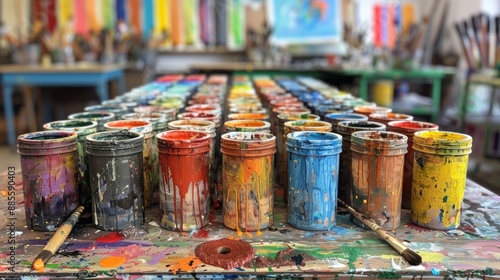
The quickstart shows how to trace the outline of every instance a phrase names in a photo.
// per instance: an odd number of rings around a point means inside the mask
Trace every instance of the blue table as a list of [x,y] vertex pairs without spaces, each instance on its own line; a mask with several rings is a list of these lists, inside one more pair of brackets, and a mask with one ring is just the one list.
[[109,98],[108,83],[113,80],[117,80],[120,94],[124,93],[125,89],[124,69],[125,65],[102,65],[76,64],[74,65],[60,65],[45,67],[38,65],[6,65],[0,66],[0,70],[3,93],[3,99],[7,128],[8,144],[13,147],[16,143],[16,136],[14,118],[14,110],[12,100],[13,91],[15,86],[49,86],[53,87],[58,86],[89,86],[94,87],[101,102]]

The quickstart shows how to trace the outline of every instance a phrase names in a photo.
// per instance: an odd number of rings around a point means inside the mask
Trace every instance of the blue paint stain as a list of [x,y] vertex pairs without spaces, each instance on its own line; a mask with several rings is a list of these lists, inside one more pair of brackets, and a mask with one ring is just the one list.
[[438,217],[439,217],[440,222],[444,221],[443,220],[443,218],[444,210],[442,209],[440,209],[440,212]]
[[434,276],[438,276],[440,274],[440,270],[435,268],[431,268],[430,270],[431,272]]
[[311,232],[307,232],[309,233],[306,233],[302,236],[306,238],[307,237],[311,237],[315,235]]
[[295,227],[305,230],[330,230],[335,226],[336,202],[337,198],[339,157],[342,147],[342,141],[340,136],[332,133],[316,132],[295,132],[288,136],[287,149],[289,154],[288,159],[289,188],[288,191],[288,223]]

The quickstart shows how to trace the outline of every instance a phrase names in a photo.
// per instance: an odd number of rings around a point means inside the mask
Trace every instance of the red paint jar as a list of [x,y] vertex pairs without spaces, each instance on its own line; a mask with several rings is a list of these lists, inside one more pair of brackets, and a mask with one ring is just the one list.
[[204,227],[208,223],[209,207],[209,160],[210,142],[211,134],[203,132],[184,130],[173,130],[157,134],[160,170],[160,196],[161,226],[170,230],[190,231]]
[[399,133],[406,135],[408,138],[408,151],[405,157],[403,177],[402,205],[402,209],[411,209],[411,193],[413,177],[414,150],[413,147],[413,137],[415,132],[427,130],[438,130],[439,126],[436,124],[424,122],[416,121],[393,121],[388,123],[386,130]]
[[390,122],[393,121],[412,121],[414,117],[410,115],[397,113],[390,112],[388,113],[373,113],[369,115],[369,120],[372,121],[382,123],[386,125]]

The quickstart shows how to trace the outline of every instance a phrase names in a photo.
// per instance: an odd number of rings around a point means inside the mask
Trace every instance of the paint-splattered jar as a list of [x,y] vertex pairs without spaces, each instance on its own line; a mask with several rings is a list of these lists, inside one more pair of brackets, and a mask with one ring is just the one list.
[[340,162],[339,184],[338,197],[339,198],[348,204],[352,204],[352,190],[353,186],[352,179],[352,170],[351,165],[352,161],[351,142],[351,134],[357,131],[382,131],[386,130],[386,126],[383,124],[375,122],[363,121],[343,121],[337,124],[337,133],[341,135],[343,140],[343,145]]
[[354,109],[354,113],[362,114],[368,116],[373,113],[388,113],[392,112],[392,109],[387,107],[371,106],[362,105],[360,106],[355,106]]
[[325,121],[326,121],[332,124],[332,132],[337,132],[337,128],[338,124],[339,123],[343,121],[368,121],[368,117],[364,115],[360,114],[352,113],[329,113],[324,116]]
[[[284,127],[285,122],[289,121],[302,120],[308,120],[319,121],[320,117],[317,115],[306,113],[307,114],[295,113],[282,113],[277,115],[277,130],[275,134],[277,141],[277,152],[275,158],[275,165],[276,169],[275,176],[275,181],[277,185],[281,187],[285,185],[282,181],[286,179],[286,175],[282,172],[284,172],[286,166],[284,161],[287,160],[285,156],[286,144],[284,140]],[[286,201],[286,189],[281,188],[277,188],[278,193],[282,193],[284,201]],[[278,200],[278,194],[276,198]]]
[[229,120],[231,121],[226,121],[224,124],[224,133],[231,132],[253,132],[270,133],[270,123],[266,121],[258,120]]
[[23,184],[24,202],[28,228],[41,231],[53,231],[66,220],[79,205],[77,183],[77,133],[66,131],[41,131],[20,135],[17,139],[18,151],[20,155]]
[[411,219],[416,225],[431,229],[444,230],[450,230],[458,228],[460,224],[461,212],[465,189],[468,159],[472,146],[472,137],[468,135],[445,131],[416,131],[413,140],[414,157],[413,174],[413,184],[411,194]]
[[131,226],[138,226],[144,223],[143,186],[143,160],[144,136],[140,133],[123,130],[100,132],[87,136],[86,148],[89,159],[89,170],[91,181],[93,219],[96,226],[102,230],[113,231],[121,230]]
[[109,99],[111,100],[106,100],[101,103],[104,106],[119,106],[124,107],[127,112],[133,112],[134,108],[135,108],[138,106],[138,102],[120,100],[118,99]]
[[[278,175],[278,180],[285,190],[287,190],[289,181],[288,170],[288,153],[286,148],[287,136],[289,133],[299,131],[310,131],[327,132],[331,132],[332,125],[328,122],[311,120],[292,120],[284,123],[283,141],[281,144],[283,147],[283,154],[281,158],[277,159],[276,167],[279,173]],[[285,200],[288,198],[285,196]]]
[[98,112],[84,112],[72,114],[68,116],[68,119],[73,120],[79,119],[82,120],[88,120],[97,122],[96,132],[104,131],[104,123],[114,120],[115,120],[115,114],[111,112],[100,111]]
[[130,131],[142,133],[144,136],[143,164],[144,180],[144,199],[143,201],[144,207],[150,207],[154,202],[154,187],[158,177],[158,168],[154,165],[158,163],[154,161],[156,155],[157,159],[157,153],[156,148],[153,144],[153,128],[151,123],[145,120],[133,119],[128,120],[118,120],[109,122],[104,125],[107,130],[121,130],[126,129]]
[[177,121],[172,121],[167,124],[169,130],[189,130],[200,131],[205,132],[210,134],[211,138],[210,144],[209,159],[209,173],[210,195],[215,208],[219,208],[218,205],[222,205],[222,187],[218,191],[217,178],[217,165],[215,160],[216,140],[216,136],[215,125],[212,121],[196,120],[175,120]]
[[101,112],[99,111],[112,112],[115,116],[115,120],[120,120],[122,115],[127,113],[127,108],[121,105],[107,105],[109,106],[101,105],[91,105],[93,106],[88,106],[84,108],[84,111],[89,112]]
[[290,178],[288,189],[288,207],[287,220],[289,224],[300,229],[307,230],[331,230],[336,224],[337,189],[338,185],[339,157],[342,147],[342,137],[337,134],[325,132],[293,132],[288,135],[287,145],[288,155],[288,173]]
[[223,155],[222,165],[223,201],[223,222],[226,227],[237,231],[238,236],[241,236],[243,230],[247,233],[255,231],[260,235],[260,230],[272,226],[273,222],[273,210],[274,196],[272,180],[273,174],[273,165],[274,155],[276,151],[276,139],[273,135],[264,133],[236,132],[232,132],[222,135],[221,144],[221,151]]
[[184,110],[187,112],[200,112],[209,113],[217,115],[221,115],[222,113],[221,107],[220,104],[196,104],[185,107]]
[[162,114],[166,116],[167,121],[170,121],[175,120],[177,110],[174,108],[166,108],[158,106],[140,106],[133,109],[134,113],[137,113],[139,118],[146,117],[152,113],[158,113]]
[[397,113],[390,112],[388,113],[373,113],[369,115],[369,120],[372,121],[382,123],[386,125],[386,127],[388,123],[392,121],[412,121],[414,117],[410,115]]
[[43,126],[45,130],[52,130],[73,131],[77,133],[78,143],[78,159],[77,163],[78,169],[78,185],[79,201],[81,205],[85,205],[89,203],[91,198],[90,187],[90,179],[88,171],[88,157],[85,148],[86,136],[97,132],[97,122],[88,120],[80,120],[64,120],[47,123]]
[[414,160],[413,137],[415,132],[427,130],[438,130],[438,125],[431,123],[415,121],[394,121],[388,123],[386,130],[399,133],[406,135],[408,138],[408,151],[405,157],[403,176],[402,209],[411,209],[411,192],[413,181],[413,164]]
[[209,207],[209,155],[211,134],[203,132],[188,130],[172,130],[157,134],[160,169],[160,202],[161,218],[160,223],[162,227],[171,230],[190,231],[202,228],[208,223]]
[[353,189],[353,194],[352,207],[356,210],[372,219],[382,228],[386,230],[393,230],[399,227],[401,216],[402,180],[404,161],[404,156],[407,151],[407,136],[398,133],[382,131],[358,131],[351,134],[352,167]]
[[239,113],[235,114],[231,114],[227,115],[227,119],[230,120],[262,120],[264,121],[269,120],[269,115],[265,113]]

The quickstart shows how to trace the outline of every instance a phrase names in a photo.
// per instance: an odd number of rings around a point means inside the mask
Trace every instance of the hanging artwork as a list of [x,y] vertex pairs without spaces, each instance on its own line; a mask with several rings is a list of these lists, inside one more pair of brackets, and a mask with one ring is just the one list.
[[340,2],[337,0],[267,0],[268,19],[272,30],[271,41],[277,43],[310,43],[340,40],[342,31],[340,13]]

